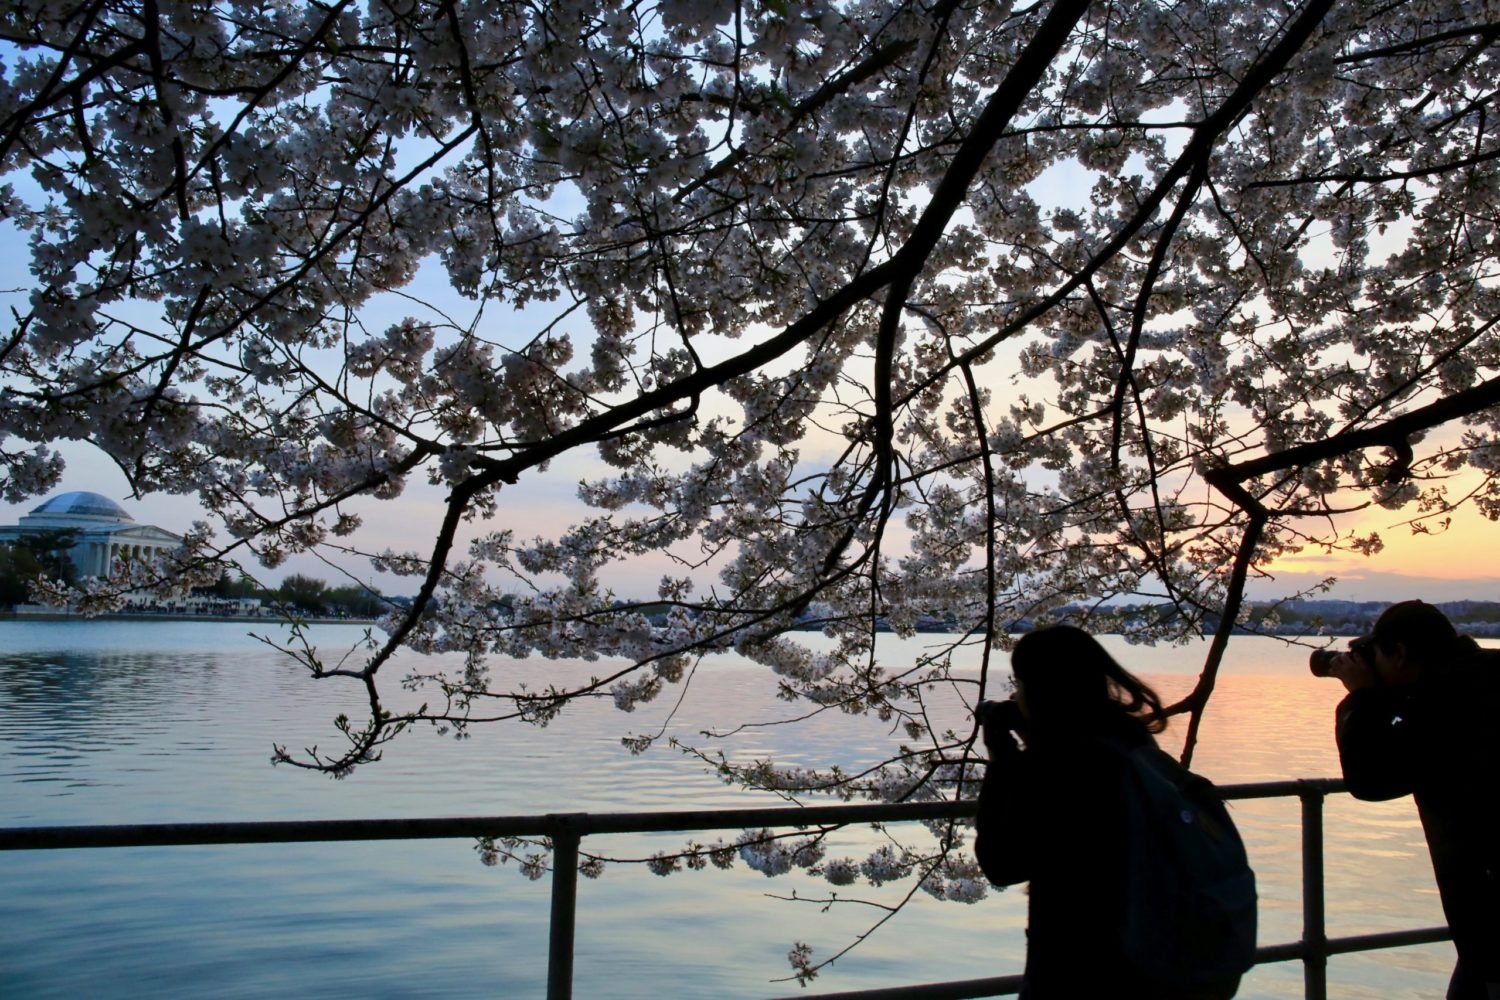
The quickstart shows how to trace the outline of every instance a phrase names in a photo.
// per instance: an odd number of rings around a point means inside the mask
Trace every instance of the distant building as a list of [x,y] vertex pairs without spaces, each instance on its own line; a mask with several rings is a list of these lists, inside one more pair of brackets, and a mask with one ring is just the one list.
[[73,531],[74,542],[68,553],[81,578],[106,576],[115,560],[148,560],[180,548],[183,537],[154,525],[141,525],[115,501],[93,492],[67,492],[50,498],[23,517],[15,525],[0,527],[0,543],[12,543],[31,536],[60,531]]

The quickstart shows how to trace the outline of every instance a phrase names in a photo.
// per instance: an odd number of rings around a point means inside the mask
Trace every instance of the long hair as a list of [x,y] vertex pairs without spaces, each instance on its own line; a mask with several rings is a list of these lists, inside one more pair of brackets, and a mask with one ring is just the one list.
[[1090,725],[1101,717],[1113,715],[1134,720],[1152,734],[1165,730],[1166,720],[1161,700],[1153,689],[1121,666],[1091,634],[1071,625],[1058,625],[1023,634],[1012,652],[1012,668],[1022,687],[1032,724],[1045,728],[1065,728]]

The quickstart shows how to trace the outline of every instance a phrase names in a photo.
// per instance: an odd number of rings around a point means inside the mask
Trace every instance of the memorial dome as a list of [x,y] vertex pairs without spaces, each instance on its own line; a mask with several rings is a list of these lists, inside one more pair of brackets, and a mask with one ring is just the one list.
[[140,523],[117,502],[101,494],[85,491],[71,491],[50,497],[13,525],[0,525],[0,544],[11,544],[37,538],[50,539],[49,546],[55,549],[62,539],[66,540],[64,547],[79,577],[108,577],[121,562],[146,561],[181,549],[182,536],[154,525]]
[[23,523],[32,519],[45,520],[63,519],[71,521],[105,522],[117,524],[134,523],[134,519],[120,504],[98,493],[81,491],[63,493],[50,498],[34,509],[23,519]]

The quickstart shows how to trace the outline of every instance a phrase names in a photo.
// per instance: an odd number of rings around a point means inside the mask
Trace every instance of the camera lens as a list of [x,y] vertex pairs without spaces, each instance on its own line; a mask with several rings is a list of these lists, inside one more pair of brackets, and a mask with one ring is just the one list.
[[1329,649],[1313,650],[1309,657],[1309,668],[1314,677],[1329,677],[1335,658],[1339,655],[1336,651]]

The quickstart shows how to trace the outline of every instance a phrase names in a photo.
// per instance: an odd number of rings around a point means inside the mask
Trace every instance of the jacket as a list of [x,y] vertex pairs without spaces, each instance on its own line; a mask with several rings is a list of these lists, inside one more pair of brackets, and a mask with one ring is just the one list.
[[1416,684],[1356,689],[1339,704],[1336,713],[1336,735],[1344,777],[1350,793],[1363,800],[1386,800],[1412,794],[1424,829],[1443,908],[1466,979],[1481,983],[1500,983],[1500,759],[1500,651],[1482,651],[1467,638],[1460,653],[1451,660],[1426,667]]
[[1119,941],[1125,911],[1126,869],[1125,759],[1119,745],[1136,746],[1152,739],[1138,723],[1122,716],[1108,724],[1110,731],[1022,751],[1008,735],[991,741],[991,758],[980,790],[974,854],[986,876],[997,886],[1029,881],[1027,955],[1022,996],[1030,1000],[1092,996],[1145,1000],[1144,987],[1125,981]]

